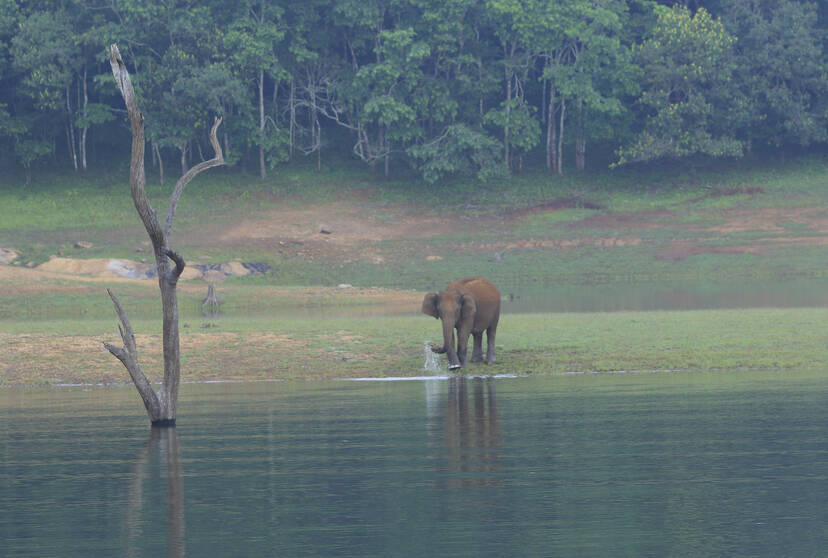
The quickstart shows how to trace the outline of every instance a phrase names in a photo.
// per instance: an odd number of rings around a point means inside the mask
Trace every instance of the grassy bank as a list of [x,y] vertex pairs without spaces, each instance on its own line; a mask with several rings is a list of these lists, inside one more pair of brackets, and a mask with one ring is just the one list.
[[[184,380],[363,377],[422,375],[425,341],[439,341],[439,323],[418,314],[422,295],[460,277],[482,275],[496,283],[507,298],[498,338],[499,365],[470,367],[469,373],[550,374],[664,370],[816,370],[828,362],[828,313],[818,295],[828,253],[828,163],[819,157],[803,157],[790,161],[745,161],[707,168],[668,167],[551,177],[539,174],[513,177],[507,185],[458,181],[432,186],[413,181],[377,182],[354,170],[320,173],[291,167],[264,182],[245,175],[213,173],[188,186],[180,206],[172,241],[189,262],[256,261],[272,266],[268,274],[229,279],[218,286],[223,315],[211,320],[200,315],[207,284],[199,279],[180,283]],[[0,184],[0,247],[19,250],[17,265],[0,267],[0,384],[122,382],[127,374],[100,343],[117,339],[116,320],[104,288],[114,288],[135,324],[144,371],[155,378],[161,367],[159,343],[160,307],[155,281],[75,276],[30,268],[57,254],[73,258],[148,258],[146,239],[122,179],[109,176],[62,177],[43,175],[27,189]],[[728,300],[752,285],[768,283],[818,291],[790,306],[817,301],[814,308],[578,313],[569,310],[591,308],[578,297],[615,295],[608,309],[626,309],[622,299],[641,299],[632,308],[649,308],[645,301],[659,285],[701,285]],[[163,211],[168,188],[149,187],[156,209]],[[319,222],[332,223],[333,235],[320,235]],[[680,290],[692,309],[696,296]],[[77,240],[91,241],[92,247],[74,247]]]
[[[777,309],[652,312],[504,314],[498,334],[498,361],[497,365],[471,364],[465,372],[475,374],[552,374],[656,371],[774,370],[782,374],[809,369],[823,369],[828,357],[828,309]],[[439,323],[413,313],[401,316],[287,318],[223,318],[191,322],[182,331],[182,361],[185,381],[217,380],[302,379],[378,376],[415,376],[424,374],[424,343],[440,341]],[[119,363],[101,347],[102,341],[117,342],[114,320],[66,320],[27,324],[0,322],[0,384],[77,383],[124,382],[128,376]],[[142,319],[134,322],[143,366],[148,375],[157,379],[161,368],[159,322]],[[446,365],[444,357],[441,362],[444,374]]]

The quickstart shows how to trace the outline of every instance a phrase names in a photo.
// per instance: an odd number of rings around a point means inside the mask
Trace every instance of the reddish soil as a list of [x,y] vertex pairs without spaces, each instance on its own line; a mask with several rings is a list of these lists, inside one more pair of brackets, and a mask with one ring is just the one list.
[[681,261],[690,256],[705,254],[761,254],[762,248],[758,246],[709,246],[701,245],[688,241],[673,241],[668,248],[659,251],[656,256],[657,259],[669,261]]
[[[718,221],[716,225],[678,224],[672,220],[677,213],[668,209],[637,212],[606,212],[597,204],[575,197],[559,198],[540,205],[493,216],[448,218],[425,214],[422,207],[380,205],[372,203],[370,192],[354,199],[299,209],[287,207],[256,214],[239,223],[206,223],[197,230],[179,235],[178,242],[193,247],[193,258],[201,258],[200,249],[209,254],[211,247],[248,247],[282,256],[329,263],[333,265],[357,262],[381,265],[389,258],[397,257],[394,246],[380,243],[391,240],[421,239],[425,247],[429,238],[444,235],[501,231],[507,233],[528,216],[580,207],[595,209],[600,212],[566,226],[575,234],[565,238],[539,237],[519,240],[487,241],[476,243],[458,242],[453,248],[497,252],[519,249],[571,249],[583,246],[613,247],[638,245],[644,242],[640,231],[668,228],[686,233],[655,255],[659,259],[677,261],[702,253],[737,254],[762,254],[769,248],[781,246],[828,246],[828,216],[822,207],[806,207],[711,210]],[[100,260],[56,259],[43,265],[41,271],[57,278],[63,274],[97,276],[113,275]],[[762,232],[769,236],[740,245],[717,246],[722,237],[746,232]],[[31,274],[31,270],[0,264],[0,280],[8,273]],[[742,189],[733,191],[715,192],[710,196],[760,193],[760,189]],[[430,261],[442,259],[442,254],[428,253],[427,249],[420,257]],[[31,285],[26,287],[38,290],[39,286]]]
[[654,229],[664,227],[666,221],[674,212],[667,210],[654,210],[652,211],[646,211],[630,213],[621,212],[611,213],[604,213],[593,215],[572,225],[575,230],[591,230],[610,229],[618,231],[625,230],[639,230]]
[[287,257],[302,257],[312,261],[317,258],[339,263],[354,261],[378,264],[384,263],[384,257],[376,251],[375,245],[383,240],[427,238],[433,236],[451,233],[470,225],[467,221],[425,216],[405,207],[376,207],[350,202],[339,202],[311,208],[297,209],[286,208],[267,212],[215,232],[214,245],[254,245]]
[[787,225],[795,224],[804,226],[818,233],[828,233],[828,216],[823,208],[799,207],[789,208],[732,209],[721,212],[724,223],[707,228],[697,229],[723,234],[738,233],[750,231],[764,231],[776,233],[785,233]]
[[508,214],[509,218],[517,219],[532,215],[569,209],[580,209],[601,210],[605,209],[602,205],[575,197],[561,197],[549,202],[532,207],[513,211]]

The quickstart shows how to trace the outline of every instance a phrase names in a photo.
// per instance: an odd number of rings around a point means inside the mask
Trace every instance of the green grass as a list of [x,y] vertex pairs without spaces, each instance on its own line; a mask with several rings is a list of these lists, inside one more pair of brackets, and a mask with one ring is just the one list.
[[[208,379],[228,376],[306,378],[364,375],[420,375],[425,340],[438,341],[439,325],[417,313],[422,291],[439,289],[460,276],[484,275],[508,293],[541,298],[546,290],[565,298],[567,290],[624,289],[629,285],[721,283],[730,287],[805,278],[815,284],[826,277],[826,248],[819,240],[828,233],[786,213],[770,228],[759,225],[725,234],[712,229],[727,223],[734,210],[806,208],[816,216],[828,215],[828,161],[812,155],[788,160],[722,162],[703,168],[675,165],[552,176],[542,173],[514,176],[506,184],[462,179],[430,186],[414,179],[383,181],[368,179],[363,169],[345,168],[320,174],[303,167],[286,167],[264,181],[250,175],[216,172],[198,176],[183,195],[172,239],[188,261],[207,256],[205,262],[264,261],[273,267],[269,275],[230,279],[219,287],[224,313],[209,329],[199,307],[207,286],[199,282],[181,283],[180,298],[184,358],[190,379]],[[817,368],[827,361],[826,309],[659,311],[655,312],[504,314],[498,339],[500,362],[496,367],[473,366],[471,372],[559,374],[641,370],[789,370]],[[99,348],[102,340],[116,341],[116,320],[104,286],[114,287],[140,334],[158,336],[160,313],[156,282],[118,283],[40,277],[34,282],[18,279],[0,280],[0,333],[14,350],[0,352],[0,383],[33,383],[66,380],[96,381],[126,378],[118,363]],[[0,183],[0,246],[21,250],[21,262],[38,263],[59,252],[72,257],[148,257],[136,251],[147,239],[129,197],[125,171],[76,176],[42,173],[28,189]],[[466,225],[449,233],[414,239],[391,239],[369,243],[371,252],[384,258],[382,264],[331,255],[313,258],[279,253],[266,243],[213,246],[198,234],[208,222],[213,232],[280,207],[305,208],[315,204],[358,200],[367,217],[382,225],[412,213],[462,221]],[[405,304],[324,289],[300,288],[341,284],[406,290]],[[169,189],[152,184],[147,188],[157,212],[164,214]],[[517,217],[521,211],[562,200],[574,207]],[[151,337],[145,350],[148,370],[159,369],[158,355]],[[670,254],[681,242],[698,248],[680,258]],[[94,242],[91,249],[74,249],[76,239]],[[84,348],[76,351],[59,348],[68,341]]]
[[[465,374],[580,374],[617,372],[712,371],[726,370],[795,372],[823,368],[828,356],[828,309],[775,309],[767,310],[725,310],[666,312],[504,314],[498,332],[498,364],[470,363]],[[407,316],[344,317],[334,318],[217,318],[215,327],[204,329],[195,324],[181,330],[185,381],[231,377],[241,379],[266,378],[304,379],[367,376],[410,376],[423,375],[424,343],[440,339],[439,323],[413,313]],[[0,335],[11,350],[0,358],[0,383],[13,383],[122,381],[127,377],[118,362],[101,349],[64,353],[57,366],[55,356],[29,351],[24,375],[15,368],[22,364],[14,358],[27,348],[57,346],[78,339],[118,341],[113,319],[35,322],[22,329],[19,323],[0,322]],[[161,366],[156,344],[160,334],[158,321],[141,319],[133,321],[146,372],[156,377]]]

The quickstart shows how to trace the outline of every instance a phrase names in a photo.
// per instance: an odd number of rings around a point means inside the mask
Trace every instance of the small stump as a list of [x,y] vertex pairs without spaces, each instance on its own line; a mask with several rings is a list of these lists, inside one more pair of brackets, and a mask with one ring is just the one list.
[[216,317],[219,313],[220,301],[217,296],[215,286],[215,284],[210,283],[208,287],[207,295],[202,303],[202,307],[203,315],[209,317]]

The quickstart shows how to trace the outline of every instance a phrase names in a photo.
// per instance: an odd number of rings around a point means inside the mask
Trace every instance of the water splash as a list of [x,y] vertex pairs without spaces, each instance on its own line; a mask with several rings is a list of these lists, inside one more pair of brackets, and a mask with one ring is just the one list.
[[424,363],[423,370],[429,372],[436,372],[440,371],[439,355],[431,350],[431,342],[427,340],[424,344],[424,355],[425,359]]

